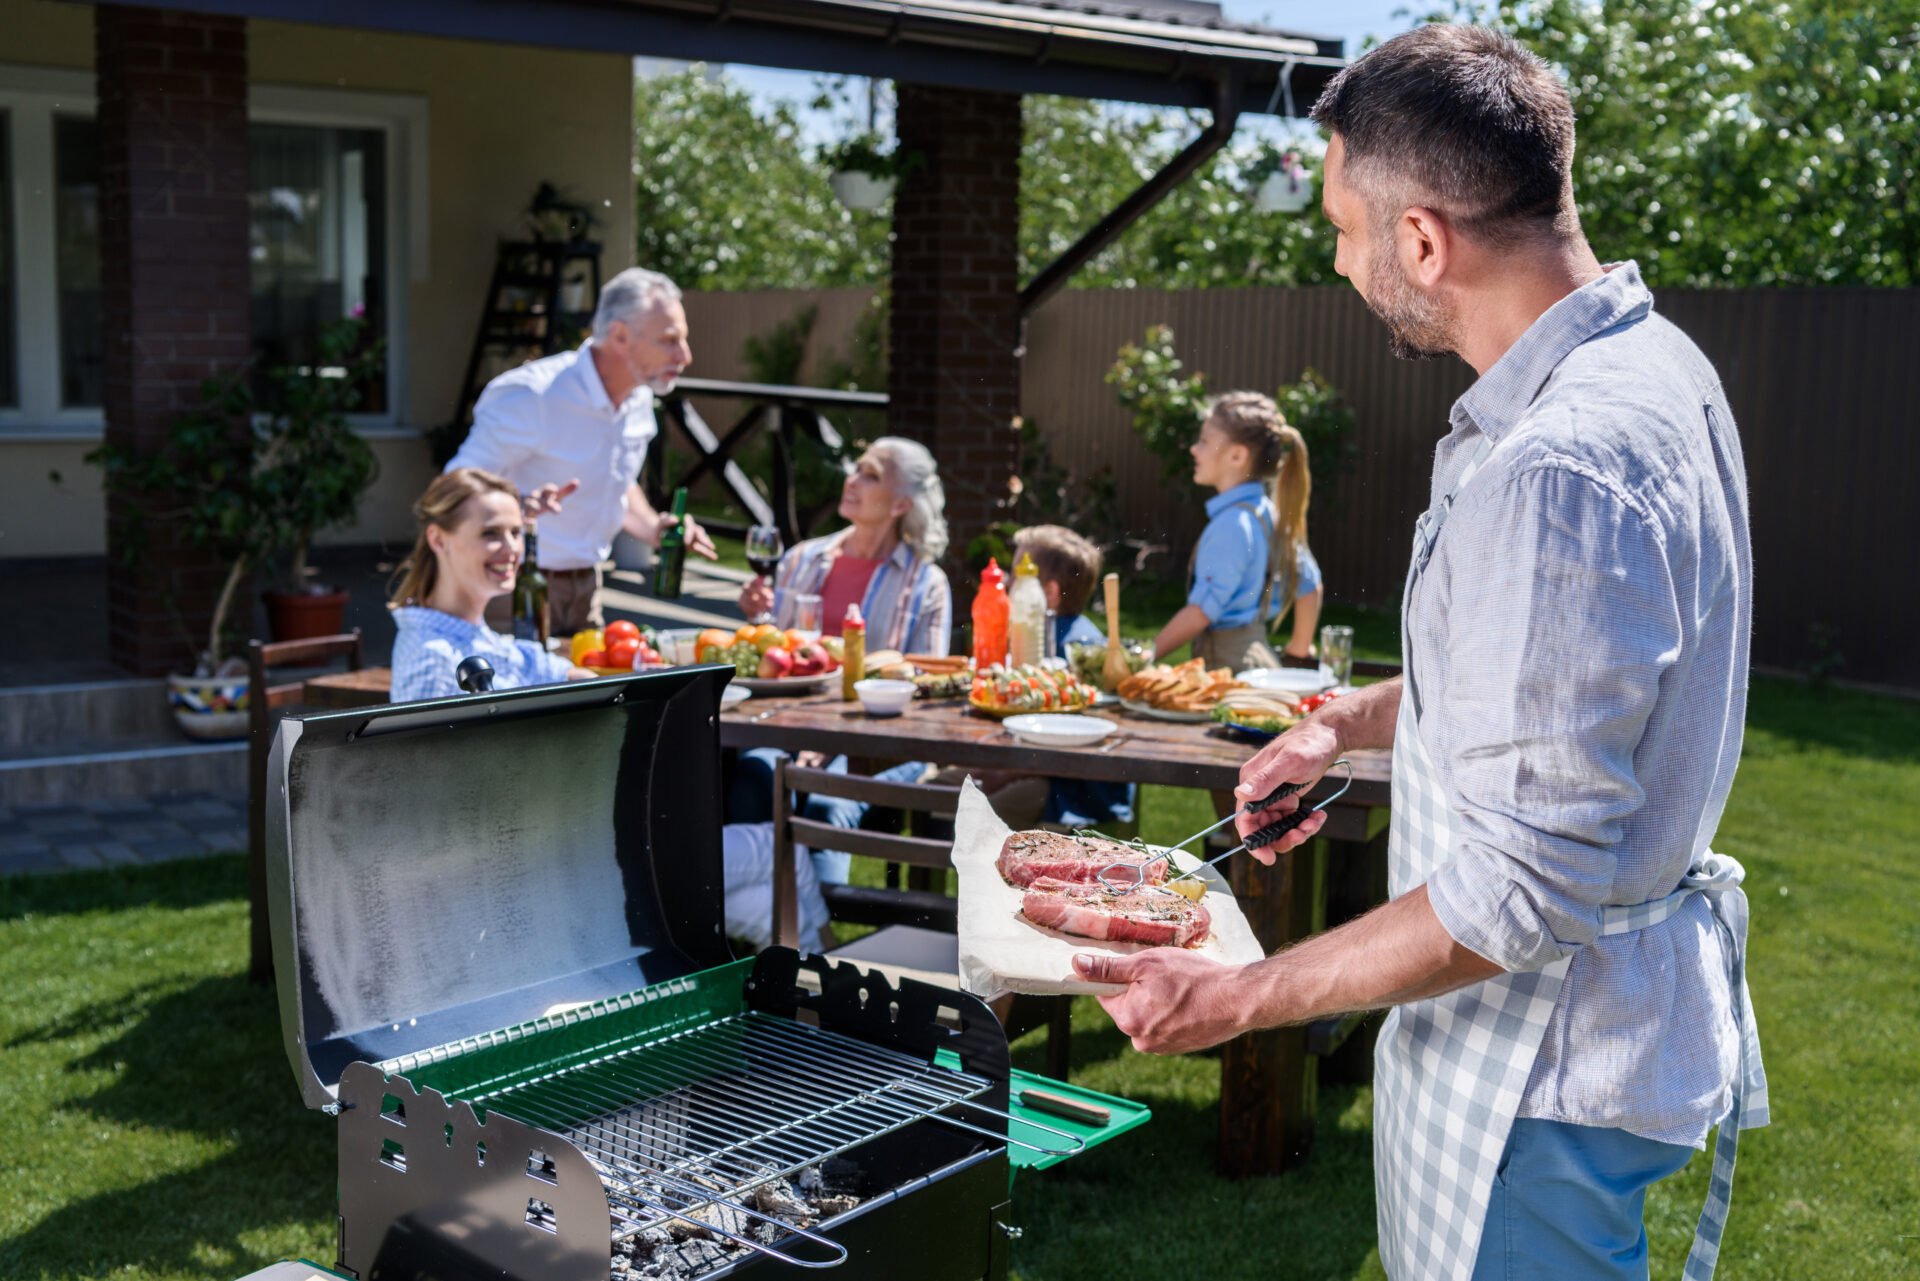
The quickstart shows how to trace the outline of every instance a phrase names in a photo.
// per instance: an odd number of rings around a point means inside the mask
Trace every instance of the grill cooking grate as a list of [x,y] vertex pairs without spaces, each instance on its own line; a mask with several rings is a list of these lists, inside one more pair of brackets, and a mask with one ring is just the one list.
[[[754,1190],[928,1116],[1005,1143],[1006,1133],[937,1113],[987,1092],[989,1080],[786,1018],[748,1012],[620,1050],[490,1093],[475,1093],[469,1101],[563,1135],[584,1153],[599,1171],[617,1214],[616,1240],[690,1218],[745,1246],[764,1247],[737,1234],[761,1234],[776,1221],[742,1205]],[[780,1235],[794,1229],[781,1220]]]

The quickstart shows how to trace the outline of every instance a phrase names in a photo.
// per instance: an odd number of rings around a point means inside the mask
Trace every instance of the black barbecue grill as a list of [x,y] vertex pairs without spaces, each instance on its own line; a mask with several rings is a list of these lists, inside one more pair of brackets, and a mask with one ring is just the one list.
[[831,1268],[835,1277],[998,1278],[1006,1273],[1011,1152],[1045,1165],[1144,1118],[1103,1127],[1026,1117],[1012,1096],[1006,1035],[985,1005],[968,995],[777,949],[735,962],[723,937],[717,712],[727,668],[696,669],[285,720],[274,742],[267,842],[274,955],[286,1048],[307,1103],[339,1117],[339,1269],[364,1281],[732,1277]]

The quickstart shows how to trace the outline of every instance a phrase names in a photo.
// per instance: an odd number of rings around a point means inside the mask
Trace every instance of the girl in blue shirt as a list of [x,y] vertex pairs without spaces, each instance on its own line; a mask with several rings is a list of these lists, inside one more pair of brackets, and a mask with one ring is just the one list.
[[1155,638],[1155,658],[1160,659],[1192,641],[1193,653],[1213,667],[1273,666],[1277,660],[1267,642],[1269,628],[1292,610],[1294,623],[1283,654],[1294,660],[1309,661],[1322,599],[1322,575],[1307,543],[1307,513],[1311,484],[1307,447],[1299,432],[1287,423],[1272,398],[1253,392],[1230,392],[1215,398],[1191,450],[1195,483],[1217,491],[1207,504],[1209,521],[1194,552],[1188,602]]

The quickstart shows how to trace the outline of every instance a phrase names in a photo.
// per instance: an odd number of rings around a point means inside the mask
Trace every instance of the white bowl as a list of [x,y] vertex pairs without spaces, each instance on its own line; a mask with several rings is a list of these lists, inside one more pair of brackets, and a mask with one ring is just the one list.
[[1077,714],[1038,713],[1010,716],[1002,722],[1003,726],[1017,737],[1038,746],[1065,748],[1091,745],[1102,741],[1118,728],[1114,722],[1103,718]]
[[1321,692],[1334,687],[1335,681],[1330,669],[1322,665],[1317,668],[1257,668],[1237,673],[1236,679],[1250,688],[1290,693],[1303,696]]
[[912,701],[916,686],[912,681],[893,679],[869,678],[855,682],[854,692],[869,716],[888,717],[901,715]]
[[752,692],[746,688],[737,684],[729,683],[722,691],[720,702],[722,710],[732,708],[752,697]]
[[696,628],[661,629],[657,634],[655,647],[668,664],[677,666],[692,665],[696,660],[696,640],[701,630]]

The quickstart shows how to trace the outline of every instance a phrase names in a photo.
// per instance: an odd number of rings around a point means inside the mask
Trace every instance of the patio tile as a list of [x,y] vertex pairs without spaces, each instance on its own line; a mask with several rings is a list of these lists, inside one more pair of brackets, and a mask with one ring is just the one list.
[[159,840],[131,842],[133,848],[147,863],[206,856],[210,851],[202,841],[191,837],[177,837]]
[[225,853],[246,852],[249,843],[247,831],[243,827],[217,829],[205,831],[199,834],[202,841],[213,851]]
[[75,832],[99,830],[99,825],[92,816],[78,811],[27,817],[25,824],[30,831],[46,835],[54,835]]
[[17,816],[24,818],[38,817],[43,818],[76,814],[80,812],[79,807],[69,802],[23,802],[14,807]]
[[0,875],[25,874],[68,870],[67,864],[50,848],[0,854]]
[[11,817],[7,811],[0,811],[0,839],[10,836],[25,833],[29,831],[24,821]]
[[27,853],[50,848],[51,843],[46,837],[30,832],[22,832],[8,835],[0,835],[0,856],[16,853]]
[[143,861],[137,853],[127,844],[116,841],[106,841],[93,847],[105,866],[120,866],[137,865]]
[[67,867],[75,869],[96,869],[106,865],[93,844],[64,844],[56,847],[55,852]]

